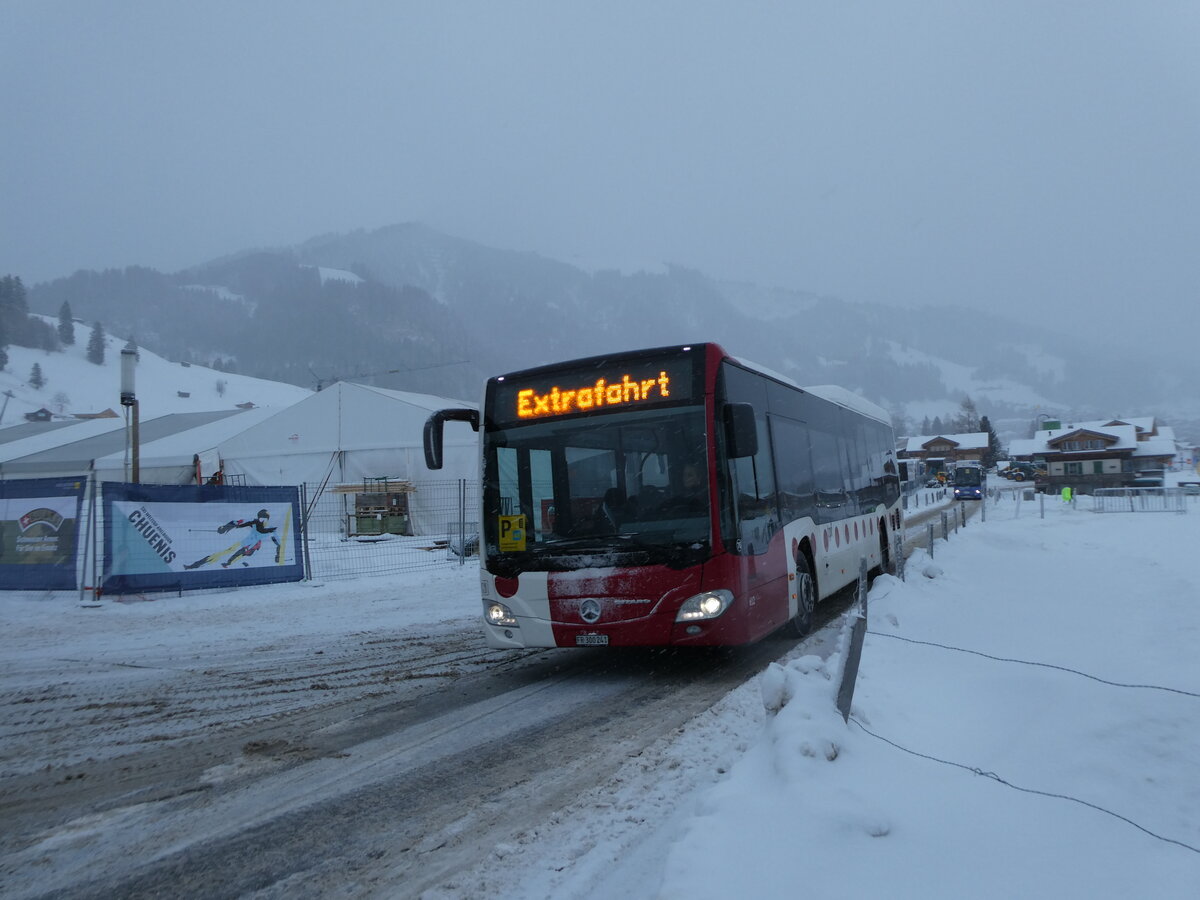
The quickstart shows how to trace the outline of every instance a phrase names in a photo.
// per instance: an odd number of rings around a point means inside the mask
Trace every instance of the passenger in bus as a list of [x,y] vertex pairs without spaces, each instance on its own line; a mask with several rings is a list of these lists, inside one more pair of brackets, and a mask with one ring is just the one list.
[[705,473],[700,464],[690,463],[683,467],[675,493],[661,506],[664,512],[675,516],[698,515],[704,512],[706,508]]

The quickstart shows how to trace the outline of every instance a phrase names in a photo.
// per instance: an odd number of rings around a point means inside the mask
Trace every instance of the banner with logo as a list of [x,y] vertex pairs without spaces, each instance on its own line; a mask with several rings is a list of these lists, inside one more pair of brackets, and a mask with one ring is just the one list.
[[110,593],[164,589],[188,589],[294,581],[304,578],[299,522],[300,509],[298,487],[278,487],[138,485],[106,482],[103,486],[104,528],[103,592]]
[[77,588],[76,559],[81,506],[87,478],[80,477],[75,479],[40,479],[0,481],[0,589],[70,590]]

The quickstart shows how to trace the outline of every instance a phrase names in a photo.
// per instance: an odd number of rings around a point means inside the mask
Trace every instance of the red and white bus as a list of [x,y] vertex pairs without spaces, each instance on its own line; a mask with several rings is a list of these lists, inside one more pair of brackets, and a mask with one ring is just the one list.
[[435,412],[425,426],[426,462],[440,469],[444,422],[466,421],[482,433],[481,579],[486,637],[491,647],[653,646],[736,645],[755,641],[787,625],[798,636],[810,630],[815,604],[857,578],[862,558],[876,571],[890,568],[891,538],[901,530],[900,492],[892,427],[884,410],[836,386],[803,389],[710,343],[645,350],[565,362],[489,379],[482,411],[455,409]]

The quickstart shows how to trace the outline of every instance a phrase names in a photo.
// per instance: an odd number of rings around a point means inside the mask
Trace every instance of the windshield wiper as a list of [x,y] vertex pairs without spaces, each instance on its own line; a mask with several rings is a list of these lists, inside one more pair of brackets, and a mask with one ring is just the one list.
[[558,538],[545,541],[542,545],[547,548],[567,550],[583,550],[595,548],[604,549],[613,549],[614,545],[631,544],[638,547],[649,548],[657,546],[656,542],[646,540],[641,537],[639,533],[615,533],[574,537]]

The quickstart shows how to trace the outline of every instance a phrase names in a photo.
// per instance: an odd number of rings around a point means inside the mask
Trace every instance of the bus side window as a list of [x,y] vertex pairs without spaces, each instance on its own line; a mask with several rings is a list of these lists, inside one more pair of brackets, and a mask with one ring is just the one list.
[[780,526],[776,497],[774,470],[771,454],[771,443],[765,413],[756,408],[756,422],[758,433],[758,453],[754,456],[731,460],[738,522],[737,535],[743,553],[754,555],[766,553],[771,538]]
[[784,522],[814,516],[813,502],[814,484],[807,429],[803,423],[781,416],[772,416],[770,421],[774,447],[778,489]]
[[758,443],[757,454],[749,457],[729,459],[725,453],[725,428],[717,428],[718,445],[723,449],[725,477],[720,479],[722,494],[722,535],[731,550],[745,554],[759,555],[766,552],[771,538],[780,527],[770,430],[767,421],[768,395],[765,381],[734,366],[725,365],[722,369],[722,377],[719,387],[720,401],[730,403],[749,403],[754,409]]
[[836,435],[814,426],[809,433],[815,492],[816,518],[818,523],[837,521],[845,516],[846,497],[839,443]]

